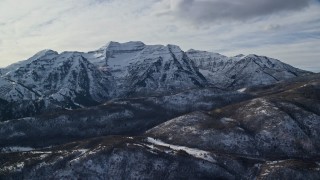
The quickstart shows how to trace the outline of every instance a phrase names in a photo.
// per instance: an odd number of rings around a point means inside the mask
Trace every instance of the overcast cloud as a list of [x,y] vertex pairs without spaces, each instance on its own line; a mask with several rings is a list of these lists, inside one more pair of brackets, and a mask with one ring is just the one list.
[[277,58],[285,62],[301,68],[320,72],[320,4],[318,0],[145,0],[141,1],[135,0],[30,0],[26,1],[16,0],[0,0],[0,66],[5,66],[17,61],[26,59],[42,49],[52,49],[60,52],[68,50],[87,51],[96,49],[112,40],[122,42],[137,40],[143,41],[147,44],[177,44],[185,50],[192,48],[217,52],[231,56],[239,53],[248,54],[253,53]]
[[246,20],[255,18],[276,13],[290,11],[294,11],[299,10],[308,6],[312,1],[310,0],[165,0],[161,2],[167,4],[167,9],[164,9],[162,13],[165,14],[171,14],[179,17],[185,19],[194,21],[196,23],[208,22],[230,20]]

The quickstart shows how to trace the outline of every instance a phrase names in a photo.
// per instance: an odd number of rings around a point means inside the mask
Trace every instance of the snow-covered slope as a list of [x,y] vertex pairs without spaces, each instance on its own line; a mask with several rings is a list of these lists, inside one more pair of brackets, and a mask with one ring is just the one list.
[[127,80],[127,84],[130,88],[130,93],[139,94],[147,94],[153,92],[166,93],[164,92],[178,91],[182,89],[192,88],[199,87],[203,87],[206,85],[206,81],[204,77],[199,72],[192,62],[186,55],[178,46],[170,45],[164,46],[158,45],[156,46],[148,46],[141,51],[136,58],[135,63],[134,63],[128,67],[129,78]]
[[61,102],[65,102],[69,101],[75,104],[88,105],[103,101],[113,96],[113,79],[109,73],[100,70],[81,55],[83,53],[73,52],[65,52],[60,54],[54,53],[49,53],[49,55],[47,50],[46,53],[41,52],[36,54],[34,57],[21,63],[19,67],[6,73],[3,77],[19,83],[40,93],[42,98],[47,98],[52,101]]
[[88,52],[68,52],[58,53],[52,50],[43,50],[28,59],[1,69],[1,76],[3,83],[0,83],[1,99],[11,102],[19,100],[42,101],[45,107],[76,108],[95,105],[114,98],[124,97],[164,95],[210,86],[214,86],[224,90],[235,90],[254,85],[269,84],[289,78],[303,75],[309,73],[292,67],[277,60],[262,56],[250,55],[246,56],[240,55],[230,58],[217,53],[193,50],[185,52],[175,45],[146,45],[138,40],[125,43],[110,42],[97,50]]
[[263,85],[275,83],[275,82],[295,77],[310,74],[309,72],[305,71],[295,68],[276,59],[270,58],[263,56],[259,56],[251,54],[246,56],[244,55],[240,55],[232,57],[228,57],[215,53],[203,51],[190,50],[186,53],[194,62],[199,68],[201,72],[211,84],[217,87],[227,89],[236,89],[256,85]]
[[97,50],[95,51],[91,51],[87,53],[84,53],[84,57],[85,57],[91,62],[97,66],[102,68],[102,67],[106,68],[112,72],[114,76],[118,77],[122,77],[125,75],[126,67],[130,65],[134,59],[134,58],[140,51],[144,49],[146,45],[144,43],[140,42],[135,42],[133,41],[125,43],[120,43],[111,41]]
[[40,51],[28,59],[26,60],[20,61],[16,63],[10,65],[5,68],[2,68],[2,74],[8,73],[10,71],[16,70],[18,68],[24,66],[33,61],[38,59],[45,58],[52,58],[59,54],[55,51],[49,49],[45,49],[45,50]]
[[320,153],[320,118],[319,114],[320,110],[320,99],[319,90],[320,86],[319,75],[317,75],[295,81],[280,83],[270,86],[260,86],[260,88],[249,88],[245,93],[256,94],[260,94],[257,98],[214,109],[209,112],[193,112],[166,122],[147,131],[147,135],[153,137],[158,137],[163,141],[169,144],[178,144],[182,146],[192,147],[205,150],[213,150],[217,152],[236,154],[240,154],[244,157],[249,156],[263,158],[276,158],[280,159],[285,157],[298,159],[318,157]]
[[10,102],[14,101],[29,100],[35,100],[35,99],[40,97],[38,93],[20,84],[1,77],[0,78],[0,98],[6,101]]
[[119,87],[122,92],[131,94],[148,94],[161,93],[171,91],[175,91],[182,88],[203,87],[206,83],[205,79],[182,50],[178,46],[172,45],[162,46],[164,45],[146,45],[141,42],[133,42],[123,43],[111,42],[96,51],[90,52],[84,55],[86,57],[93,63],[101,68],[110,71],[117,81]]

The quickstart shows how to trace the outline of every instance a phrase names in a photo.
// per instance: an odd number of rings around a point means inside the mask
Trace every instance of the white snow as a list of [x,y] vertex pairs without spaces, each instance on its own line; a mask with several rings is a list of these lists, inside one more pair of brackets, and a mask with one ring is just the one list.
[[224,124],[228,124],[231,123],[236,122],[236,120],[229,118],[224,117],[219,120]]
[[15,132],[10,135],[9,136],[10,138],[15,137],[23,136],[26,134],[22,132]]
[[246,91],[246,88],[241,88],[243,89],[238,89],[237,91],[242,93]]
[[151,143],[155,145],[163,146],[177,151],[182,150],[191,155],[197,158],[201,159],[214,163],[217,161],[213,159],[210,152],[201,150],[200,149],[185,147],[186,146],[181,146],[170,144],[168,144],[159,140],[149,137],[148,136],[147,140],[150,144]]
[[19,162],[17,163],[16,163],[11,166],[3,166],[0,170],[0,172],[13,171],[21,171],[25,164],[23,163],[25,162]]
[[222,55],[218,53],[203,51],[191,49],[186,52],[190,58],[195,59],[199,60],[197,61],[206,60],[212,60],[210,61],[218,60],[227,61],[229,58],[226,56]]
[[320,171],[320,162],[316,162],[317,166],[318,167],[314,170]]
[[99,49],[102,50],[106,49],[110,51],[127,51],[138,50],[142,49],[145,45],[143,42],[139,41],[133,41],[122,43],[111,41],[104,46]]
[[14,146],[10,146],[12,147],[7,147],[0,149],[0,152],[4,153],[17,152],[23,152],[35,150],[33,148],[29,147],[24,147]]
[[277,164],[280,163],[285,162],[285,160],[280,160],[276,161],[267,161],[266,164],[271,165]]
[[264,168],[263,174],[262,172],[261,176],[266,176],[271,173],[270,169],[279,168],[280,168],[283,166],[278,163],[282,163],[288,160],[278,160],[276,161],[266,161],[266,163],[268,166],[265,170]]
[[263,174],[261,174],[261,176],[265,176],[269,174],[271,172],[268,170],[269,169],[265,170]]
[[32,151],[29,153],[34,154],[50,154],[53,152],[51,151]]
[[214,73],[208,70],[203,69],[199,69],[200,73],[206,77],[213,76],[214,76]]
[[72,151],[75,152],[80,152],[80,155],[79,155],[74,159],[69,162],[73,164],[74,163],[78,163],[80,159],[85,157],[85,154],[90,150],[88,149],[79,149],[77,150]]

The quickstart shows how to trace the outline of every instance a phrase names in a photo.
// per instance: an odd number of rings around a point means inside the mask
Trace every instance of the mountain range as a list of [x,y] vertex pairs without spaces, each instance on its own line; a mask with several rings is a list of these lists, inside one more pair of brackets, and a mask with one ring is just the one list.
[[51,50],[43,50],[28,59],[0,69],[0,175],[0,179],[33,179],[37,178],[64,179],[104,179],[108,178],[119,179],[276,179],[286,177],[290,179],[320,179],[320,86],[319,75],[293,67],[276,59],[252,54],[229,57],[216,53],[191,49],[185,52],[175,45],[147,45],[142,42],[130,42],[124,43],[110,42],[96,50],[85,52],[58,52]]
[[185,52],[175,45],[146,45],[141,42],[130,42],[124,43],[110,42],[97,50],[88,52],[66,52],[58,53],[52,50],[42,50],[30,58],[1,69],[0,88],[0,97],[3,101],[0,114],[3,120],[33,115],[54,110],[73,109],[98,105],[108,100],[117,98],[164,95],[170,93],[174,93],[193,88],[216,87],[226,91],[239,89],[249,86],[270,84],[294,77],[306,75],[312,73],[298,69],[274,59],[263,56],[252,55],[228,57],[215,53],[192,50]]

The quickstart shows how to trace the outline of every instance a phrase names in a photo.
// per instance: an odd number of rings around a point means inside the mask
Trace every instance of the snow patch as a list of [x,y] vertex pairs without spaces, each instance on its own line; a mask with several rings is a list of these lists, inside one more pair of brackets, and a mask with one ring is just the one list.
[[284,160],[279,160],[277,161],[267,161],[266,164],[271,165],[272,165],[284,162]]
[[[176,151],[182,150],[191,155],[197,158],[201,159],[214,163],[216,163],[216,160],[213,159],[210,152],[201,150],[195,148],[191,148],[183,146],[174,145],[170,144],[168,144],[159,140],[149,137],[147,139],[148,142],[153,144],[156,145],[163,146],[172,149]],[[153,147],[154,149],[154,146],[147,146],[149,147]]]
[[199,68],[200,73],[206,77],[211,76],[213,76],[216,75],[212,72],[208,70],[200,69]]
[[18,152],[25,152],[34,150],[34,149],[30,147],[25,147],[14,146],[10,147],[5,147],[1,149],[0,150],[1,153],[5,153]]
[[223,117],[225,118],[221,118],[220,121],[224,124],[226,124],[236,122],[236,120],[229,118]]
[[244,88],[236,90],[241,93],[245,92],[246,90],[246,88]]
[[86,153],[90,150],[87,149],[80,149],[72,151],[75,152],[80,152],[80,155],[76,156],[78,157],[70,161],[71,164],[74,164],[79,162],[81,158],[83,158],[85,154]]
[[24,166],[24,162],[19,162],[11,166],[4,166],[4,167],[0,169],[0,172],[10,171],[8,172],[13,171],[21,171]]

